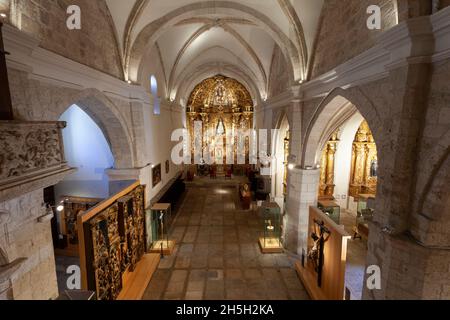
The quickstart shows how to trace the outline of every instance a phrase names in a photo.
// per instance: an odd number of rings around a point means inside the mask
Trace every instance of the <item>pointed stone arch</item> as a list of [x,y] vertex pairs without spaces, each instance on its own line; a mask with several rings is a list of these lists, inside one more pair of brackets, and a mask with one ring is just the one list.
[[89,115],[99,127],[103,133],[111,149],[115,162],[115,168],[120,169],[133,168],[135,159],[135,152],[134,152],[132,135],[125,120],[115,105],[101,92],[95,89],[87,89],[73,97],[63,110],[60,110],[59,116],[72,105],[76,105]]
[[372,131],[375,141],[382,141],[382,122],[378,111],[372,102],[364,94],[358,87],[354,87],[347,89],[337,88],[331,91],[322,101],[315,110],[313,115],[307,126],[306,133],[302,145],[302,158],[301,163],[303,167],[309,166],[314,167],[317,163],[321,137],[327,125],[334,115],[344,106],[351,102],[367,121]]
[[[261,98],[259,94],[259,87],[240,66],[223,63],[218,64],[213,62],[206,62],[194,68],[187,68],[182,71],[180,75],[179,80],[176,85],[176,100],[183,99],[181,98],[187,99],[189,95],[196,85],[203,80],[219,73],[231,78],[234,78],[244,85],[250,93],[253,99],[254,105],[259,105],[261,101]],[[217,70],[219,66],[220,70]]]

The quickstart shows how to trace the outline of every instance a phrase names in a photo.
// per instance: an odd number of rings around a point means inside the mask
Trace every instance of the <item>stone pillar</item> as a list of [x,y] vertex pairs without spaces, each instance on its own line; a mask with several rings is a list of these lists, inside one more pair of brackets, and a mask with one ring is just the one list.
[[375,208],[378,222],[382,223],[392,233],[399,234],[408,230],[413,200],[413,193],[415,182],[417,155],[420,147],[418,143],[426,115],[431,67],[426,57],[433,53],[434,41],[431,24],[428,17],[424,17],[407,21],[406,25],[409,31],[409,54],[401,50],[396,43],[389,42],[389,32],[383,35],[381,42],[391,53],[392,57],[398,60],[389,71],[389,79],[391,86],[392,98],[389,105],[396,120],[392,121],[386,121],[381,134],[385,135],[389,132],[388,138],[392,140],[392,146],[384,145],[379,146],[380,150],[379,158],[382,163],[384,172],[391,172],[396,174],[383,175],[378,190],[380,194],[390,198],[383,205]]
[[[381,290],[370,290],[364,286],[363,297],[367,299],[410,299],[449,296],[441,291],[448,290],[448,264],[443,267],[442,262],[447,263],[449,256],[445,251],[421,246],[410,235],[411,217],[414,213],[412,205],[417,173],[417,156],[420,149],[419,143],[426,115],[431,69],[429,56],[433,54],[433,31],[427,16],[406,21],[405,26],[408,30],[408,51],[398,44],[389,41],[389,31],[382,35],[381,42],[390,53],[393,61],[389,74],[392,96],[389,106],[396,121],[387,120],[380,135],[386,137],[385,143],[379,144],[380,173],[376,204],[374,220],[369,226],[369,231],[367,265],[375,265],[381,268]],[[443,282],[447,287],[440,286],[441,292],[427,295],[424,290],[434,290],[433,284]],[[438,264],[432,264],[437,260]],[[435,282],[430,281],[433,277]]]
[[372,299],[383,300],[404,300],[421,299],[444,300],[450,299],[450,277],[449,273],[450,257],[450,250],[443,248],[427,247],[419,244],[410,237],[405,235],[392,235],[382,231],[379,225],[370,224],[369,247],[367,261],[367,265],[376,265],[380,267],[381,271],[381,289],[369,290],[366,286],[364,280],[363,295],[364,300]]
[[319,169],[307,170],[295,168],[289,171],[287,205],[287,216],[285,238],[285,242],[286,248],[290,251],[298,254],[302,254],[302,249],[306,250],[308,233],[309,207],[317,205],[317,201],[320,173]]
[[39,189],[8,201],[0,202],[0,212],[8,212],[7,217],[0,220],[0,245],[7,254],[8,264],[0,267],[0,294],[9,299],[20,300],[41,300],[56,299],[58,295],[57,279],[50,222],[38,220],[46,213],[43,205],[43,189]]
[[292,100],[291,105],[288,110],[288,115],[287,113],[288,120],[290,127],[290,163],[294,162],[299,163],[301,152],[300,147],[302,143],[302,119],[301,104],[300,100]]

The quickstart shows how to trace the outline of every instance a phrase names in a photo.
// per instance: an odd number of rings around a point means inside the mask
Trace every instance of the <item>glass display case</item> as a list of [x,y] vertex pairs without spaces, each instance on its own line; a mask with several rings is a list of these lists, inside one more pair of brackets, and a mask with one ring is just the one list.
[[374,211],[373,206],[374,208],[374,204],[375,196],[372,194],[360,194],[358,198],[357,210],[357,214],[356,221],[354,229],[355,235],[354,233],[354,238],[368,238],[368,223],[373,217]]
[[329,200],[320,200],[318,203],[318,208],[333,220],[336,224],[340,225],[340,207],[336,202]]
[[263,229],[259,241],[260,246],[263,253],[276,253],[283,252],[283,248],[281,240],[282,230],[282,221],[281,210],[279,206],[276,202],[264,202],[261,208],[262,225]]
[[158,203],[154,205],[148,211],[146,220],[147,222],[147,246],[149,252],[156,253],[160,253],[163,255],[170,255],[172,252],[175,245],[174,240],[171,240],[169,236],[169,227],[171,224],[173,219],[171,211],[171,205],[167,203]]

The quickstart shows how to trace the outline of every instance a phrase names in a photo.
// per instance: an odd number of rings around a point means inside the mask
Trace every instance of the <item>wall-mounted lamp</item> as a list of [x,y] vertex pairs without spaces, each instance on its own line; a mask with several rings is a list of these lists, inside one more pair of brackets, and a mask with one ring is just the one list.
[[289,164],[288,165],[288,170],[293,170],[295,167],[295,165],[291,163]]
[[62,212],[64,209],[64,204],[63,206],[64,201],[60,201],[62,202],[57,206],[52,206],[48,204],[45,204],[46,208],[46,210],[45,214],[39,217],[38,218],[38,223],[45,223],[50,221],[54,216],[53,208],[55,208],[58,212]]

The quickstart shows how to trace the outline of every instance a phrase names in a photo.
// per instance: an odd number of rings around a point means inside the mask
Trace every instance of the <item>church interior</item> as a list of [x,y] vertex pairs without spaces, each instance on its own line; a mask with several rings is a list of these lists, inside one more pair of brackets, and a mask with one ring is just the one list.
[[450,0],[45,0],[0,0],[0,300],[450,300]]

